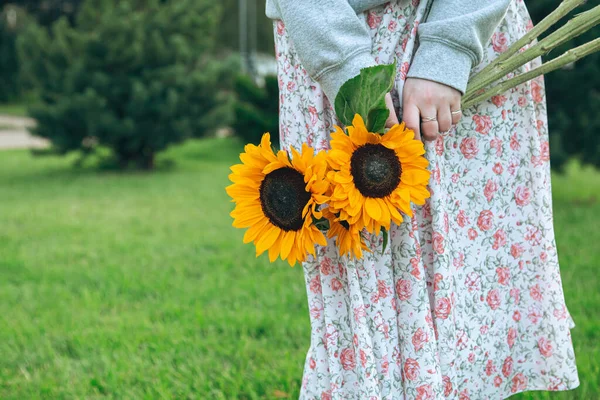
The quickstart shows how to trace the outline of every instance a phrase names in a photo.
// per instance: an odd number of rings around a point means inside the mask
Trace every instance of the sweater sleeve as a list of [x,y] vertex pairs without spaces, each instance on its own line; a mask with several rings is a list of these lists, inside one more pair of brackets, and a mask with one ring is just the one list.
[[371,41],[364,17],[359,17],[353,9],[347,0],[279,0],[275,3],[302,64],[312,78],[320,83],[325,94],[328,98],[333,103],[338,92],[343,83],[359,74],[362,68],[377,65],[371,53]]
[[420,24],[418,30],[419,46],[415,54],[407,76],[409,77],[426,79],[447,85],[465,93],[471,69],[479,64],[482,60],[484,49],[492,34],[504,16],[511,0],[433,0],[429,13],[425,22]]

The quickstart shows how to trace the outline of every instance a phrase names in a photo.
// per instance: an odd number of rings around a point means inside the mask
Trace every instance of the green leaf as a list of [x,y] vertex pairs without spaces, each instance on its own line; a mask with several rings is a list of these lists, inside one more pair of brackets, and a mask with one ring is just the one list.
[[344,83],[337,95],[335,101],[335,111],[337,116],[343,124],[347,126],[351,124],[355,114],[359,114],[365,121],[367,129],[372,132],[382,132],[389,113],[385,104],[385,95],[392,89],[395,79],[396,65],[395,61],[393,64],[376,66],[364,68],[360,71],[360,74]]
[[[386,106],[384,109],[378,108],[371,109],[368,115],[366,125],[370,132],[375,132],[384,133],[385,124],[389,116],[389,111]],[[385,105],[385,101],[383,104]]]
[[382,228],[383,238],[383,244],[382,251],[382,255],[384,254],[387,247],[388,241],[388,231],[384,228]]

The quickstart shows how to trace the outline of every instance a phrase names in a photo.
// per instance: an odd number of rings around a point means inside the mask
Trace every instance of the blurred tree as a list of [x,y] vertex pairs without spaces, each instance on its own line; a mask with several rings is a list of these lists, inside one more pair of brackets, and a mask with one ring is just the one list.
[[7,102],[19,97],[21,93],[19,82],[19,65],[16,58],[16,40],[18,32],[22,29],[23,25],[24,14],[18,7],[5,7],[0,13],[0,102]]
[[[598,113],[600,109],[600,53],[596,53],[577,62],[568,68],[550,73],[546,78],[546,87],[548,102],[551,160],[553,168],[560,169],[569,158],[578,157],[584,163],[600,167],[600,117]],[[528,2],[528,7],[535,24],[550,13],[559,3],[555,0],[540,0]],[[585,34],[563,45],[549,54],[545,59],[550,59],[573,47],[583,44],[596,38],[600,35],[600,27],[596,27]],[[597,2],[591,1],[575,10],[573,14],[582,12],[595,6]]]
[[216,27],[220,17],[220,4],[211,0],[175,0],[164,2],[157,0],[89,0],[84,3],[73,27],[64,19],[58,20],[49,30],[37,25],[30,26],[18,40],[18,49],[25,77],[39,88],[42,103],[30,109],[30,115],[39,121],[35,134],[49,139],[60,153],[79,151],[84,155],[93,151],[96,144],[110,148],[123,168],[131,164],[150,170],[154,165],[155,154],[173,144],[227,124],[231,116],[231,96],[226,92],[232,85],[236,63],[231,60],[225,63],[210,60],[207,56],[214,48]]
[[248,76],[244,75],[240,75],[235,82],[235,90],[237,95],[237,99],[235,105],[235,122],[233,126],[235,132],[239,136],[247,143],[259,144],[263,133],[270,132],[271,136],[271,141],[275,148],[280,148],[279,139],[278,80],[276,76],[266,76],[264,86],[259,86]]
[[9,0],[8,3],[20,6],[27,10],[29,14],[34,16],[40,24],[47,26],[51,25],[55,21],[64,16],[72,22],[73,22],[82,0]]

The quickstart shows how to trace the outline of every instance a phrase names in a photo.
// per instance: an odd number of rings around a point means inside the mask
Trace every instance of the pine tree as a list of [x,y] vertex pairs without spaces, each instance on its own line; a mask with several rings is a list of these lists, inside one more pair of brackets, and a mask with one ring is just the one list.
[[29,111],[38,122],[35,133],[50,140],[60,153],[79,151],[86,153],[94,150],[94,143],[110,148],[122,167],[132,164],[147,169],[153,168],[155,154],[173,144],[204,133],[230,121],[231,100],[225,89],[232,84],[234,66],[230,61],[225,67],[209,57],[215,43],[215,28],[220,15],[219,3],[208,0],[173,0],[164,3],[158,0],[119,1],[115,0],[90,0],[84,3],[73,27],[64,18],[53,24],[50,30],[34,25],[19,38],[18,45],[24,74],[39,87],[42,103]]

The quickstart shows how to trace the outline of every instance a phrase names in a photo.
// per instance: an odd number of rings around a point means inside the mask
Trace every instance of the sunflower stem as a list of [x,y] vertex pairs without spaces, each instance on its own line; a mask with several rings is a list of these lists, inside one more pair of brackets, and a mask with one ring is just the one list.
[[532,42],[571,11],[586,2],[588,0],[563,0],[556,9],[537,24],[521,38],[479,72],[471,79],[472,85],[476,85],[489,74],[502,67],[502,64],[521,49]]
[[548,36],[526,50],[511,57],[507,60],[498,64],[484,75],[478,74],[468,88],[463,100],[465,104],[472,104],[472,100],[481,96],[480,91],[492,83],[503,77],[508,73],[524,65],[528,62],[542,55],[546,54],[555,48],[580,35],[600,23],[600,6],[596,6],[590,10],[577,15],[563,26]]
[[494,96],[502,93],[532,79],[560,68],[568,64],[576,61],[600,50],[600,37],[594,40],[570,50],[550,61],[545,63],[534,69],[503,82],[484,92],[470,98],[462,104],[464,108],[468,108],[478,103],[486,100]]

